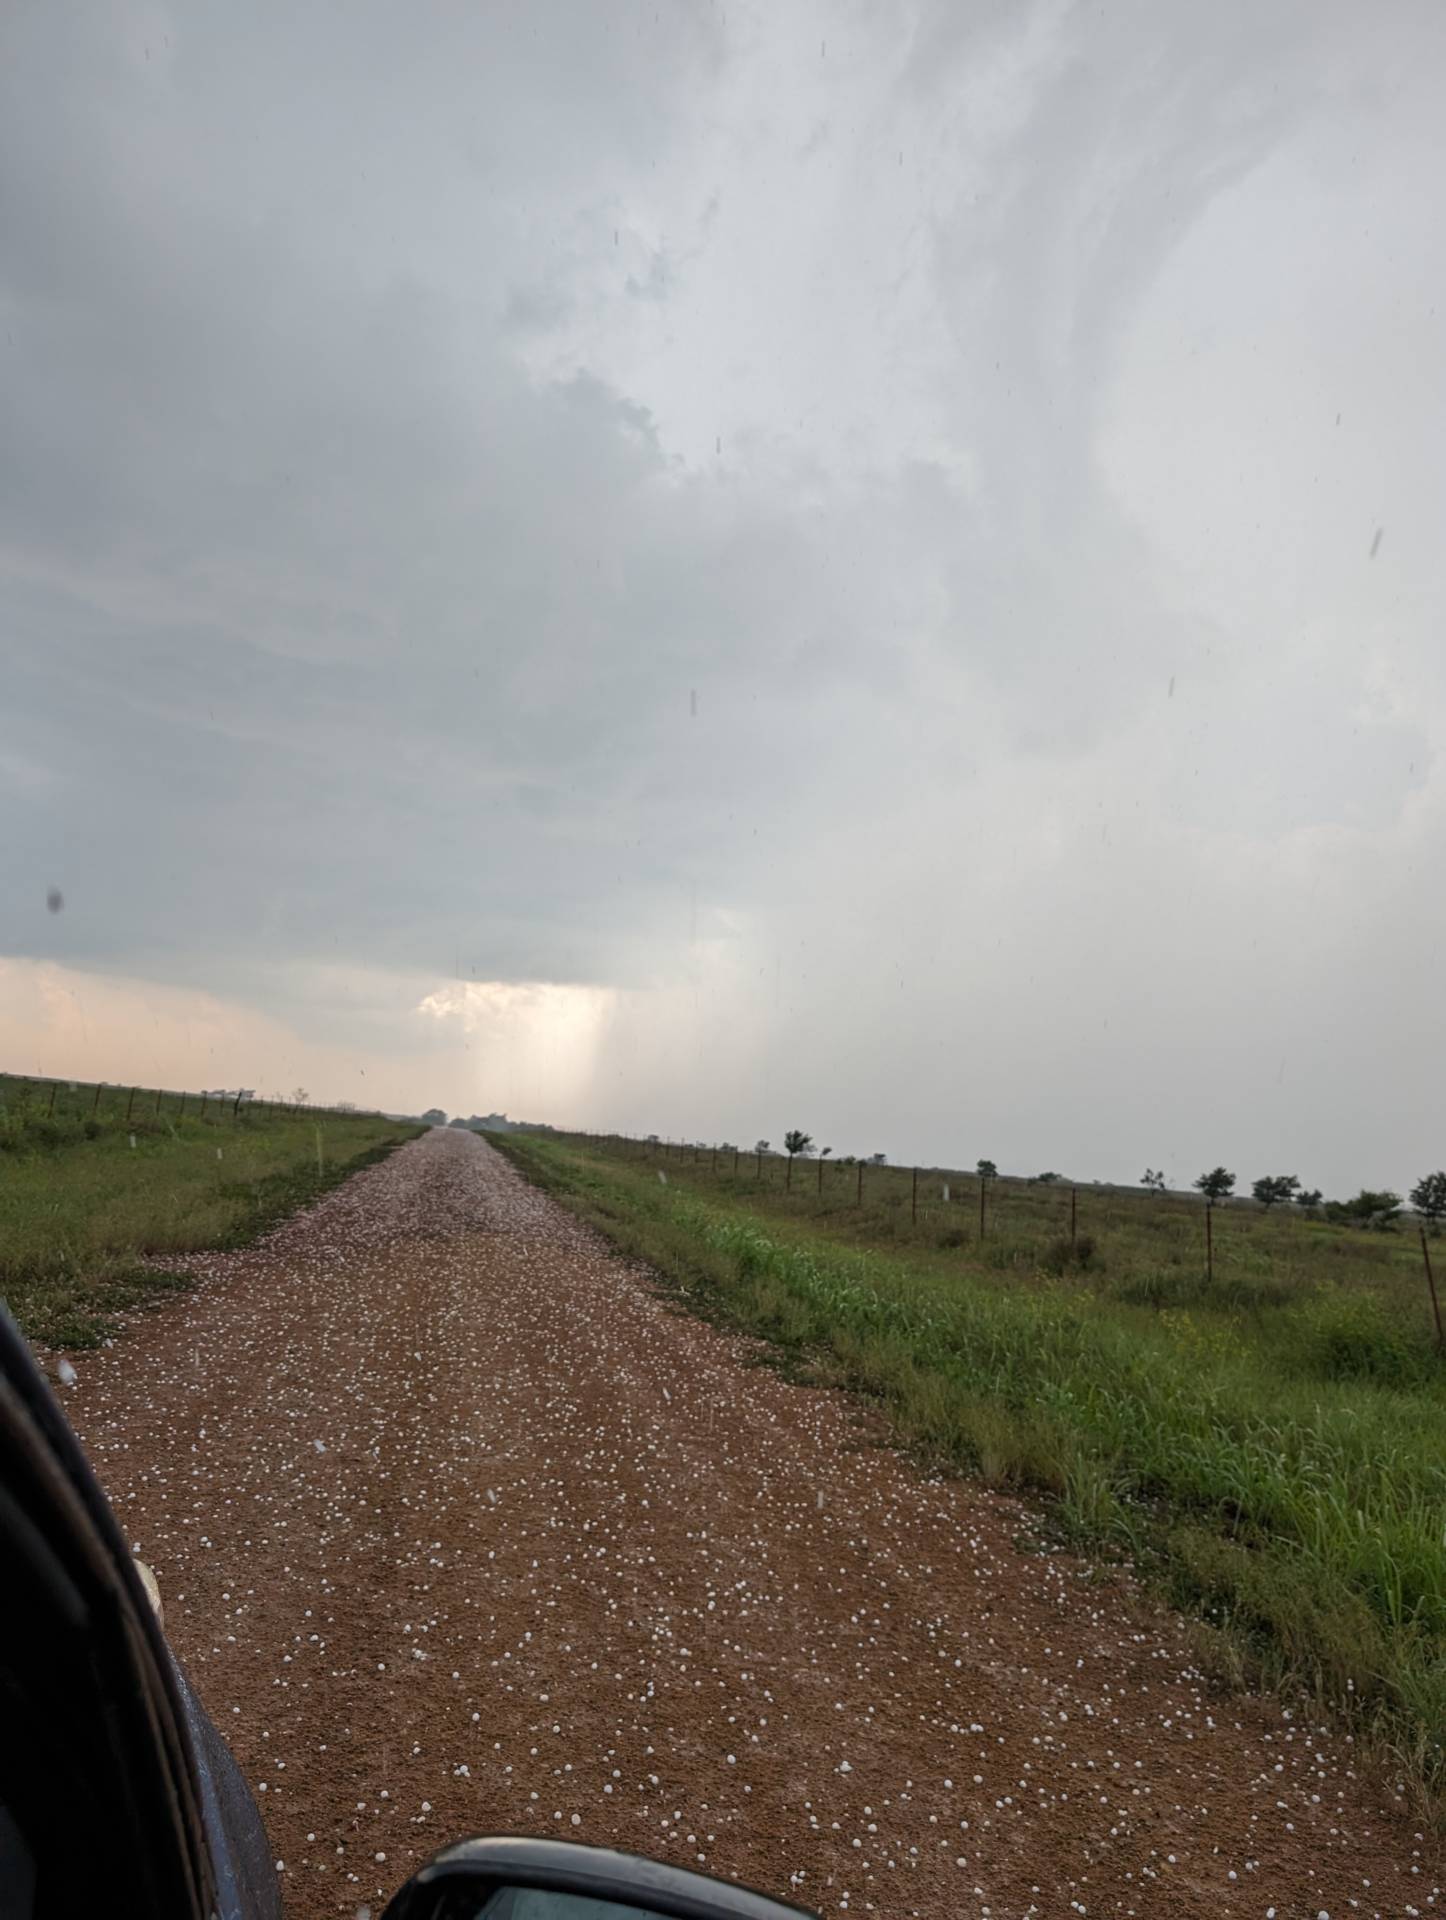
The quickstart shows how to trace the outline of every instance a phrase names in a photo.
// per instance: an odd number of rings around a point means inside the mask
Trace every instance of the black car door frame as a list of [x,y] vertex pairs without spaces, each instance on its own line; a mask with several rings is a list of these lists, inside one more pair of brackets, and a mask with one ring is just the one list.
[[109,1506],[13,1321],[0,1307],[0,1797],[36,1863],[35,1911],[40,1920],[75,1912],[207,1920],[219,1907],[202,1810],[202,1794],[177,1671]]

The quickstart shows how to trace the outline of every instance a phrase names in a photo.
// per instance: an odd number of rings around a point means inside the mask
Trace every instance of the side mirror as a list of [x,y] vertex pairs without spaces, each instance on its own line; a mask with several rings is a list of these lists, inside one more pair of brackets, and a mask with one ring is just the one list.
[[770,1897],[745,1886],[639,1856],[573,1842],[506,1836],[465,1840],[438,1853],[402,1886],[387,1906],[383,1920],[648,1920],[651,1915],[669,1920],[817,1920],[808,1910]]

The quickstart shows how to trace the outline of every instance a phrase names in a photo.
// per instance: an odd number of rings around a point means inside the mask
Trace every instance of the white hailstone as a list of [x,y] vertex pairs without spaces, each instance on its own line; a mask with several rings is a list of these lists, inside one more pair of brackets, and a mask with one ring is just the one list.
[[62,1384],[69,1386],[75,1383],[77,1376],[76,1371],[68,1359],[62,1356],[57,1363],[57,1374]]

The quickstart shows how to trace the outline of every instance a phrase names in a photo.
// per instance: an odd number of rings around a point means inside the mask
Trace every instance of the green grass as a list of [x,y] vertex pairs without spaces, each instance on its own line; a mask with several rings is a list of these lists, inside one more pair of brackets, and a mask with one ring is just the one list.
[[0,1076],[0,1294],[29,1338],[53,1346],[89,1346],[110,1335],[117,1311],[150,1302],[189,1283],[146,1264],[146,1257],[241,1245],[420,1130],[373,1115],[315,1111],[233,1110],[193,1095],[138,1093],[122,1088],[79,1087]]
[[1446,1369],[1434,1348],[1418,1253],[1411,1240],[1236,1209],[1216,1212],[1216,1278],[1205,1283],[1199,1209],[1180,1199],[1081,1189],[1079,1226],[1094,1244],[1085,1266],[1068,1258],[1068,1192],[1000,1181],[981,1242],[976,1183],[946,1176],[965,1204],[943,1203],[937,1176],[915,1222],[908,1172],[868,1169],[860,1208],[854,1171],[798,1166],[789,1193],[777,1166],[753,1161],[653,1159],[622,1143],[582,1146],[522,1135],[495,1140],[525,1171],[682,1290],[691,1308],[773,1342],[781,1363],[873,1397],[903,1441],[930,1459],[1040,1497],[1054,1530],[1084,1545],[1126,1554],[1178,1605],[1200,1617],[1199,1641],[1217,1673],[1299,1688],[1332,1705],[1436,1798],[1446,1784]]

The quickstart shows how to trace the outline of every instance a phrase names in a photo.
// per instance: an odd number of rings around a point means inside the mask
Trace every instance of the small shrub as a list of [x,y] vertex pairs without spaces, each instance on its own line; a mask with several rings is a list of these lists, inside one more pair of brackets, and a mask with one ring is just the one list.
[[1301,1371],[1337,1380],[1367,1379],[1393,1386],[1416,1384],[1430,1377],[1436,1369],[1424,1341],[1411,1339],[1406,1328],[1383,1310],[1369,1294],[1338,1292],[1325,1295],[1303,1318],[1294,1352]]
[[967,1243],[967,1236],[963,1230],[958,1228],[950,1228],[938,1237],[936,1244],[940,1250],[953,1250],[961,1248]]
[[1062,1235],[1049,1243],[1040,1257],[1039,1264],[1043,1272],[1060,1277],[1067,1272],[1093,1271],[1101,1264],[1097,1258],[1096,1243],[1092,1235],[1080,1234],[1072,1241],[1068,1235]]
[[1287,1307],[1301,1300],[1301,1288],[1267,1275],[1221,1274],[1212,1282],[1202,1273],[1181,1264],[1176,1256],[1176,1264],[1167,1270],[1155,1270],[1125,1281],[1113,1289],[1113,1297],[1125,1304],[1150,1307],[1158,1311],[1169,1308],[1196,1308],[1226,1312],[1246,1312]]

